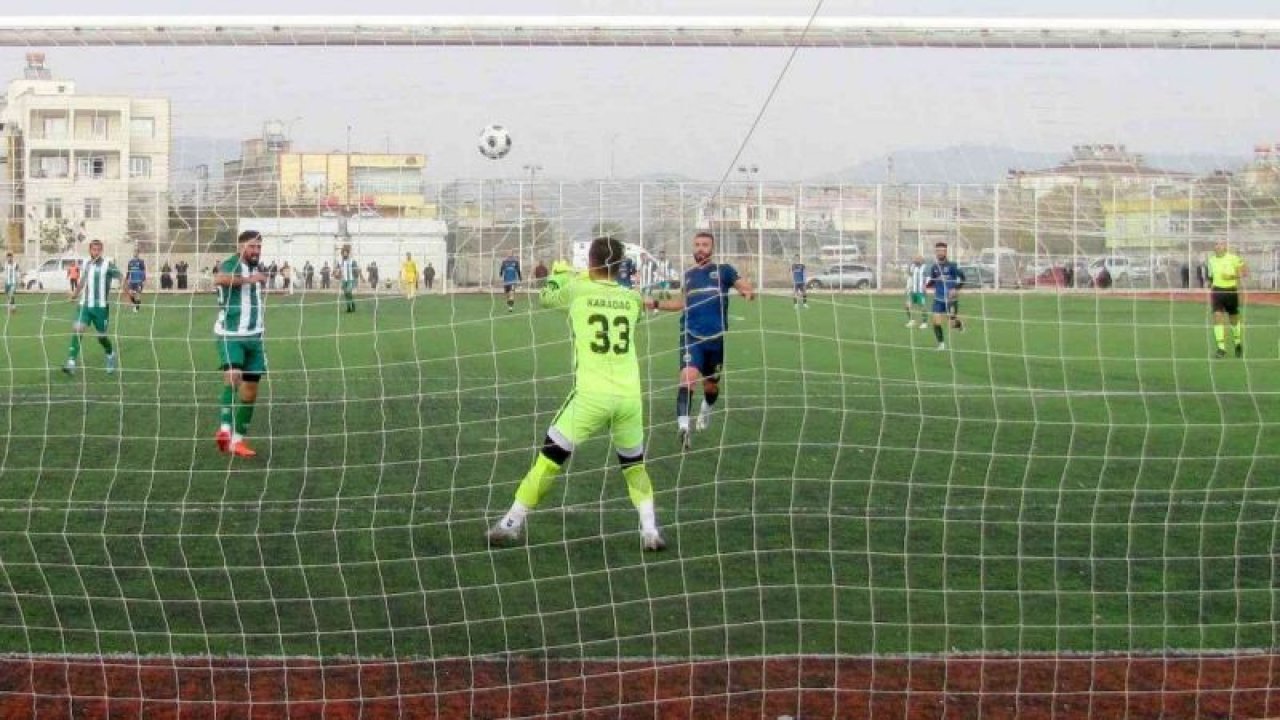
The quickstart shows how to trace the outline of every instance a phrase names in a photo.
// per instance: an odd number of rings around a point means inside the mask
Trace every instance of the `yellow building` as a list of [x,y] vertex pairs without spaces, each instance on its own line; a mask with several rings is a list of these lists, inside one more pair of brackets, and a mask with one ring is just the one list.
[[245,198],[252,197],[290,207],[313,206],[319,211],[370,212],[410,216],[434,216],[436,209],[434,204],[428,204],[424,195],[423,175],[427,157],[420,153],[294,152],[289,141],[269,123],[263,137],[243,141],[241,158],[224,164],[224,178],[229,190]]

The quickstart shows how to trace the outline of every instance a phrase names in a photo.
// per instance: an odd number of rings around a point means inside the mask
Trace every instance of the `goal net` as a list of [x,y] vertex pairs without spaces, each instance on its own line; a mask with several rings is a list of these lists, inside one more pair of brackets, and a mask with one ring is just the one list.
[[[291,714],[386,717],[1256,717],[1276,715],[1278,584],[1280,156],[1276,100],[1257,83],[1277,69],[1275,27],[1265,21],[955,21],[847,18],[820,5],[811,18],[744,18],[38,19],[1,21],[4,241],[12,256],[0,362],[0,715]],[[645,454],[664,551],[647,550],[624,468],[608,431],[580,440],[512,543],[492,548],[486,534],[508,511],[568,397],[582,395],[568,315],[539,301],[546,274],[564,264],[586,271],[592,238],[622,241],[636,294],[666,304],[605,346],[639,357]],[[723,342],[693,340],[673,302],[721,292]],[[695,234],[712,233],[715,268],[695,269]],[[677,432],[683,368],[689,365],[688,436]],[[239,236],[261,233],[257,265]]]

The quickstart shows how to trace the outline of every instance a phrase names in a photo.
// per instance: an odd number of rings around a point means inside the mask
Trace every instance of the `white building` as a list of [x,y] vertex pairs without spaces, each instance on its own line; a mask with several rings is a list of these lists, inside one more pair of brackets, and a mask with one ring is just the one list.
[[439,220],[419,218],[355,218],[317,216],[305,217],[239,218],[237,233],[253,229],[262,235],[261,263],[282,265],[287,261],[297,274],[308,261],[318,270],[327,262],[332,268],[339,258],[341,249],[348,246],[363,274],[372,262],[377,262],[381,282],[398,282],[401,264],[407,253],[412,255],[420,270],[431,262],[443,284],[447,282],[447,251],[446,246],[447,224]]
[[44,53],[28,53],[24,77],[10,82],[0,113],[5,142],[5,180],[10,190],[10,211],[5,235],[9,245],[29,257],[72,252],[80,255],[87,240],[103,239],[109,257],[127,258],[137,246],[152,249],[167,231],[170,130],[169,100],[120,96],[78,94],[73,81],[55,79],[44,63]]

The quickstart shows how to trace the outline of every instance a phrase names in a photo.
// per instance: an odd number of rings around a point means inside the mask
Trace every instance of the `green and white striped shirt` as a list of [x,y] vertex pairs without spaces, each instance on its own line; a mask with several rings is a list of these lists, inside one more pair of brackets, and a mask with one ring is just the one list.
[[338,267],[341,274],[341,282],[345,283],[355,283],[358,266],[354,258],[347,258],[338,260]]
[[[231,337],[251,337],[261,335],[264,331],[264,317],[265,311],[263,290],[260,283],[246,283],[236,286],[217,285],[219,312],[214,330],[217,335]],[[220,273],[240,277],[249,277],[258,271],[242,261],[239,255],[233,255],[221,263],[218,269]]]
[[913,263],[908,267],[907,293],[923,294],[926,289],[925,281],[928,265],[923,263]]
[[4,266],[4,284],[7,286],[12,286],[16,287],[19,283],[19,268],[16,262],[7,262]]
[[121,278],[122,274],[114,264],[103,256],[99,256],[97,260],[89,259],[84,262],[81,269],[79,306],[87,308],[109,308],[109,298],[112,280]]

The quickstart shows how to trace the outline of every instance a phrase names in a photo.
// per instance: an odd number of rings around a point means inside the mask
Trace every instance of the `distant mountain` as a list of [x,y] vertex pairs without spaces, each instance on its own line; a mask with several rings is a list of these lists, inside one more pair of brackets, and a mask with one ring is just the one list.
[[[889,182],[889,155],[893,160],[893,180],[900,183],[990,183],[1005,179],[1010,169],[1032,170],[1053,167],[1067,158],[1069,150],[1058,153],[1025,151],[999,146],[962,145],[933,149],[911,149],[895,151],[880,158],[863,162],[833,173],[813,178],[814,182],[879,183]],[[1147,164],[1163,169],[1204,174],[1221,169],[1237,171],[1249,160],[1247,155],[1196,153],[1180,154],[1168,153],[1145,154]]]

